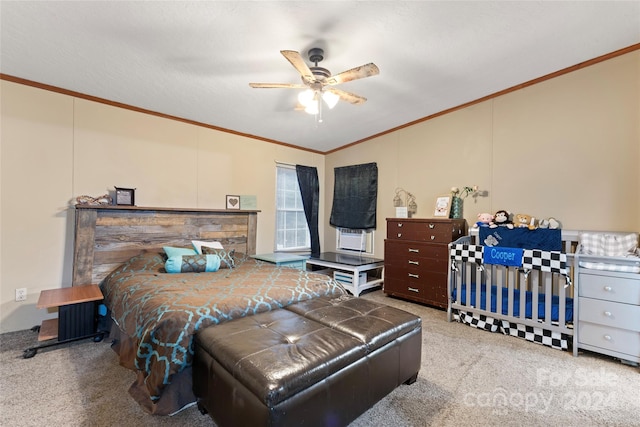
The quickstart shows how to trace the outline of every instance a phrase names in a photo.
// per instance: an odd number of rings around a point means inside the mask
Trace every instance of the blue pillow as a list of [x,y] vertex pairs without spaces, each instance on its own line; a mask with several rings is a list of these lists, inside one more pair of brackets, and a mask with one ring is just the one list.
[[192,248],[186,248],[176,247],[164,246],[163,249],[169,258],[174,256],[187,255],[197,255],[197,252]]
[[215,249],[210,247],[202,246],[202,253],[206,255],[206,254],[210,254],[219,256],[221,260],[220,268],[222,269],[227,268],[231,269],[235,267],[234,254],[235,256],[235,249],[230,250],[232,251],[227,251],[223,249]]
[[178,255],[169,257],[165,263],[165,270],[169,273],[207,272],[215,272],[220,268],[221,258],[217,255]]

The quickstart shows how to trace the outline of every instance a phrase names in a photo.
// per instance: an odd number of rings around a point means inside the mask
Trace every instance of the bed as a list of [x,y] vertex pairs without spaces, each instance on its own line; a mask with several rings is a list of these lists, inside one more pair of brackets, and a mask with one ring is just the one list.
[[[136,372],[136,379],[128,391],[146,412],[161,415],[171,415],[194,403],[195,397],[191,389],[191,366],[193,355],[193,335],[197,330],[233,319],[279,308],[293,303],[327,295],[341,295],[346,293],[339,283],[326,275],[273,265],[250,257],[255,252],[257,211],[193,210],[126,207],[80,207],[76,208],[76,224],[74,284],[99,283],[105,297],[104,302],[112,323],[113,348],[119,356],[120,364]],[[214,272],[168,274],[165,269],[166,255],[163,247],[191,248],[194,241],[219,241],[228,253],[233,252],[234,268],[222,268]]]
[[[495,229],[478,230],[449,244],[448,304],[447,317],[449,322],[455,320],[476,328],[522,338],[558,349],[566,350],[573,344],[574,304],[573,263],[579,232],[560,230],[511,230],[501,228]],[[521,244],[518,238],[508,242],[511,231],[521,235],[526,234],[543,236]],[[498,241],[507,245],[502,253]]]

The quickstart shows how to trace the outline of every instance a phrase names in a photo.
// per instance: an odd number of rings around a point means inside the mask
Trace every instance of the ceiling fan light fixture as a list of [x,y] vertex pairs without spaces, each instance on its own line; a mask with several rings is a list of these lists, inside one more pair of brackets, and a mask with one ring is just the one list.
[[304,111],[309,114],[313,115],[317,115],[319,112],[319,106],[317,101],[313,101],[312,99],[312,102],[311,102],[306,106]]
[[298,94],[298,100],[300,104],[306,107],[313,102],[315,95],[314,91],[310,89],[306,89]]
[[340,98],[337,94],[328,91],[324,91],[322,95],[322,97],[324,101],[330,109],[334,108],[335,106],[338,102]]

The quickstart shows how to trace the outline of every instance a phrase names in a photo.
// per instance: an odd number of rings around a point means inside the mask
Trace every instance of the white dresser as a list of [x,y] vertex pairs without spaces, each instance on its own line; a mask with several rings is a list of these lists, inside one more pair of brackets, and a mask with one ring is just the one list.
[[577,262],[576,274],[577,278],[578,302],[577,344],[574,348],[574,355],[578,354],[578,348],[584,349],[612,356],[626,362],[636,364],[640,363],[640,274],[604,271],[593,269],[581,268]]

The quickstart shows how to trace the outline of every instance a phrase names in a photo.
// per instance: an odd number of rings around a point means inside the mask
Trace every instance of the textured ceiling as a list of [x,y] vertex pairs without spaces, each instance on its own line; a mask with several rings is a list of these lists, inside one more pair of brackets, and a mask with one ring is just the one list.
[[[640,42],[640,1],[471,1],[279,1],[103,1],[1,1],[0,6],[0,73],[241,133],[322,152],[326,152]],[[286,49],[299,51],[305,59],[311,47],[325,48],[325,60],[320,64],[335,74],[372,61],[380,68],[380,75],[341,84],[338,88],[366,97],[368,101],[360,106],[341,102],[332,110],[324,109],[324,123],[317,124],[311,115],[294,110],[298,89],[252,89],[248,82],[300,83],[300,76],[278,51]]]

